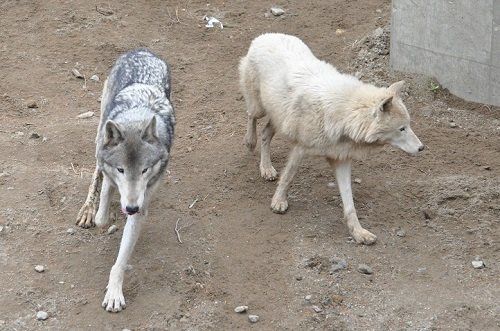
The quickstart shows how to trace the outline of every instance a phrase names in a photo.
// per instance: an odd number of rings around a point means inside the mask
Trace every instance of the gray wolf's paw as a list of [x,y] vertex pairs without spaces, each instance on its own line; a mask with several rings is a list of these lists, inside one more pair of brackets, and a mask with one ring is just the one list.
[[95,224],[94,219],[95,221],[95,212],[96,214],[95,204],[90,202],[86,202],[81,208],[77,216],[76,225],[77,225],[83,228],[89,228],[94,226]]
[[280,199],[273,197],[271,205],[271,208],[273,212],[279,214],[283,214],[287,211],[288,207],[288,203],[286,199]]
[[377,238],[375,235],[368,231],[364,229],[360,229],[362,230],[353,231],[352,235],[357,244],[361,244],[370,245],[375,243]]
[[274,168],[274,167],[271,166],[267,168],[265,168],[261,166],[260,168],[261,176],[262,177],[267,180],[270,181],[275,181],[277,178],[278,173],[277,172]]
[[125,300],[123,294],[121,286],[108,286],[105,297],[102,303],[102,307],[104,308],[109,312],[119,312],[126,308]]

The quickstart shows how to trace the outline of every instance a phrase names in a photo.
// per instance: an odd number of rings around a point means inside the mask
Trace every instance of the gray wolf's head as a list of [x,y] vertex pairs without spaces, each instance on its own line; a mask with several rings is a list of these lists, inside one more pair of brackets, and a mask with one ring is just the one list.
[[99,165],[104,173],[115,185],[119,191],[122,211],[130,216],[141,211],[148,189],[154,187],[166,166],[169,154],[166,148],[159,140],[156,117],[152,116],[150,120],[131,126],[125,127],[111,120],[105,123],[104,143],[98,154]]
[[405,84],[404,80],[393,84],[385,90],[383,97],[376,105],[372,111],[374,118],[367,137],[367,142],[375,142],[386,143],[398,148],[408,153],[413,154],[423,150],[424,146],[410,127],[410,117],[401,97],[401,92]]

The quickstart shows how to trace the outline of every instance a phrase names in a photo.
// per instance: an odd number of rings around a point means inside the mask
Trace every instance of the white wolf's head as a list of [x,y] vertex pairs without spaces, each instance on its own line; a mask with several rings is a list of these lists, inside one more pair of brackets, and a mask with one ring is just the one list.
[[424,146],[410,127],[410,116],[401,98],[401,91],[405,83],[404,80],[391,85],[387,90],[387,94],[383,98],[373,109],[372,114],[375,118],[367,135],[367,142],[375,142],[386,143],[398,148],[408,153],[413,154],[423,150]]
[[125,127],[109,119],[105,125],[104,144],[98,156],[98,160],[103,171],[119,190],[122,211],[129,215],[141,212],[148,189],[152,188],[165,169],[168,158],[168,151],[161,143],[158,137],[156,117],[154,117],[138,126]]

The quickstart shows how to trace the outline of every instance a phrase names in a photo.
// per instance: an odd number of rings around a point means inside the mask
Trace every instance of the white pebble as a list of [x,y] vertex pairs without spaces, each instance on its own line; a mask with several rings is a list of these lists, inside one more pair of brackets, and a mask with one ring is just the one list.
[[355,183],[360,184],[361,184],[362,180],[359,178],[355,178],[354,181]]
[[306,301],[310,301],[312,299],[312,295],[306,295],[305,298]]
[[44,272],[45,270],[44,266],[42,265],[36,265],[35,267],[35,271],[39,272],[40,273]]
[[90,117],[94,116],[94,112],[93,111],[89,111],[78,115],[77,118],[82,119],[90,118]]
[[258,322],[259,318],[259,316],[257,315],[249,315],[248,317],[250,322],[253,323],[254,323]]
[[68,228],[66,232],[71,235],[73,235],[76,231],[72,228]]
[[248,306],[239,306],[237,307],[233,310],[237,313],[242,313],[247,311],[248,310]]
[[72,74],[77,78],[83,79],[85,77],[78,71],[79,70],[75,68],[73,69],[72,70]]
[[113,224],[113,225],[110,226],[107,231],[108,234],[112,234],[117,231],[118,231],[118,227],[117,226]]
[[47,320],[49,316],[49,314],[47,312],[43,311],[38,311],[36,314],[36,319],[39,320]]
[[91,80],[98,82],[100,80],[98,76],[97,75],[93,75],[90,77],[90,81]]
[[483,261],[479,260],[475,260],[473,261],[472,262],[472,266],[476,269],[481,269],[485,267],[485,265]]
[[285,12],[282,8],[277,7],[273,7],[270,9],[272,14],[275,16],[280,16],[286,13]]
[[313,305],[312,308],[314,311],[314,312],[318,313],[322,312],[322,309],[319,307],[315,305]]

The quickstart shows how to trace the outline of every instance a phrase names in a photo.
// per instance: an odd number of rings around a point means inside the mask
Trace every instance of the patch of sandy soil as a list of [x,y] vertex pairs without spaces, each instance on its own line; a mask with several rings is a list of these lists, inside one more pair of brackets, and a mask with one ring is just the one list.
[[[498,108],[465,102],[439,89],[432,91],[430,78],[394,72],[388,68],[390,0],[360,1],[323,0],[313,1],[143,1],[43,1],[9,0],[0,2],[0,234],[0,329],[5,330],[342,330],[494,330],[500,328],[499,242],[500,192],[500,114]],[[237,65],[253,38],[264,32],[282,32],[297,35],[306,42],[318,57],[362,79],[383,86],[404,78],[409,83],[405,101],[412,114],[413,128],[428,148],[415,158],[390,148],[354,165],[353,175],[362,182],[353,186],[355,201],[362,224],[379,237],[376,245],[358,246],[350,239],[342,218],[342,207],[332,171],[324,159],[307,157],[290,190],[290,209],[284,216],[271,213],[270,203],[276,184],[259,178],[258,152],[248,153],[243,144],[246,122],[245,106],[238,85]],[[150,48],[172,64],[172,101],[176,108],[178,123],[169,171],[152,204],[149,218],[137,245],[123,286],[128,308],[119,314],[106,313],[100,306],[111,267],[115,260],[125,220],[119,215],[114,222],[120,230],[109,236],[105,230],[77,228],[73,223],[86,194],[94,163],[94,140],[99,114],[99,99],[104,79],[119,54],[139,46]],[[273,161],[277,169],[283,169],[290,145],[278,136],[273,142]],[[215,16],[224,23],[224,29],[205,27],[204,15]],[[276,18],[268,12],[272,4],[282,7],[286,13]],[[337,271],[332,270],[333,259],[344,259],[348,267]],[[359,264],[368,264],[374,272],[368,276],[357,271]],[[50,314],[46,321],[37,321],[35,315],[40,309]],[[471,263],[478,256],[487,267],[475,270]],[[240,315],[233,311],[239,305],[249,305],[249,312]],[[87,111],[97,112],[92,118],[80,119],[76,116]],[[177,219],[183,244],[178,242],[174,229]],[[248,314],[261,316],[256,325],[248,322]],[[70,73],[76,67],[86,78],[80,80]],[[46,267],[42,274],[34,270],[35,264]],[[113,209],[120,215],[117,197]]]

